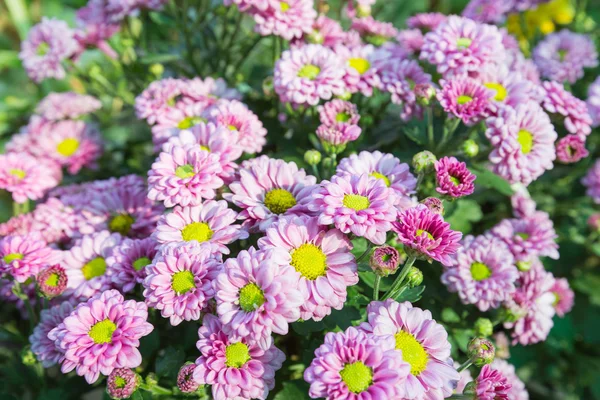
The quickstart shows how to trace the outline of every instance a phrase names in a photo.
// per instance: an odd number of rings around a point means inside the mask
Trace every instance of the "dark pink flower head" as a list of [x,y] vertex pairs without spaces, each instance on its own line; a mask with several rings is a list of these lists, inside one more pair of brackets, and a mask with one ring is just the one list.
[[41,362],[44,368],[48,368],[62,362],[64,355],[64,350],[53,340],[48,337],[48,333],[62,323],[66,317],[70,315],[73,310],[73,306],[69,301],[65,301],[48,309],[43,309],[40,314],[40,321],[29,338],[29,342],[31,345],[31,349],[36,356],[37,360]]
[[570,312],[573,307],[574,303],[574,299],[575,295],[573,291],[570,287],[568,280],[565,278],[557,278],[551,290],[555,296],[555,302],[553,303],[556,310],[556,312],[559,317],[563,317],[566,313]]
[[57,263],[60,259],[59,253],[48,246],[39,233],[33,232],[23,235],[8,236],[0,239],[0,273],[11,275],[18,283],[23,283],[32,276],[36,276],[41,268]]
[[312,0],[288,0],[284,1],[276,0],[270,0],[267,2],[268,6],[265,10],[254,9],[252,14],[256,23],[255,27],[255,31],[264,36],[274,35],[279,36],[289,41],[295,38],[301,38],[304,34],[311,33],[313,25],[317,16],[317,12],[314,8],[314,4]]
[[177,386],[181,392],[186,393],[192,393],[198,390],[199,384],[195,381],[193,377],[193,373],[196,367],[195,363],[189,363],[182,366],[179,371],[177,378]]
[[58,165],[43,159],[41,160],[26,153],[10,153],[6,154],[0,154],[0,188],[11,193],[13,201],[17,203],[24,203],[30,200],[37,200],[41,198],[51,189],[57,186],[62,178],[62,173]]
[[141,284],[146,276],[146,266],[150,265],[157,252],[156,248],[157,244],[154,238],[136,239],[125,238],[121,243],[114,247],[111,255],[106,260],[108,270],[108,274],[113,285],[124,293],[132,291],[136,285]]
[[350,327],[344,332],[330,332],[326,334],[324,344],[315,350],[315,357],[304,373],[304,378],[311,386],[308,394],[313,398],[324,398],[328,400],[347,399],[356,400],[405,398],[405,383],[410,370],[409,364],[403,360],[401,352],[395,351],[395,342],[393,337],[376,337],[368,334],[354,327]]
[[109,375],[107,379],[107,392],[110,397],[114,399],[129,399],[139,386],[140,378],[131,368],[115,368]]
[[558,141],[556,145],[556,153],[558,161],[566,164],[575,163],[588,156],[589,156],[589,152],[585,147],[585,140],[580,136],[573,134],[569,134]]
[[455,157],[444,157],[435,162],[437,185],[436,192],[455,198],[465,196],[472,194],[474,190],[474,183],[476,176],[469,171],[466,166],[466,163],[458,161]]
[[39,290],[41,294],[48,298],[52,298],[61,295],[67,288],[68,279],[64,268],[57,264],[52,266],[51,266],[44,269],[39,273],[36,279]]
[[582,178],[581,183],[587,188],[586,195],[592,198],[596,204],[600,204],[600,160],[597,160],[593,165],[587,172],[586,177]]
[[579,135],[584,138],[591,133],[592,120],[588,111],[586,103],[576,97],[571,93],[565,89],[563,85],[554,81],[547,81],[542,84],[546,94],[542,104],[544,108],[548,113],[555,114],[560,117],[564,118],[564,125],[568,132]]
[[217,317],[209,314],[203,318],[203,325],[198,329],[199,339],[196,345],[201,354],[196,361],[196,367],[193,373],[194,380],[199,384],[211,385],[213,398],[218,399],[266,399],[270,390],[275,387],[275,372],[280,369],[285,358],[284,353],[273,345],[265,350],[260,348],[256,343],[230,335],[224,333],[222,324]]
[[490,102],[494,96],[493,91],[482,85],[473,79],[469,78],[456,78],[444,82],[442,90],[438,92],[437,98],[445,111],[462,120],[465,124],[472,125],[480,121],[486,117]]
[[48,338],[52,340],[65,352],[61,370],[65,374],[75,369],[78,375],[83,376],[89,384],[94,383],[98,378],[100,374],[108,375],[116,368],[136,368],[142,363],[142,356],[138,350],[140,338],[147,335],[153,330],[153,326],[147,322],[148,313],[146,304],[132,300],[125,301],[123,296],[117,290],[108,290],[79,305],[59,326],[50,331]]
[[333,126],[338,123],[345,123],[353,125],[357,125],[360,119],[360,115],[355,104],[339,99],[334,99],[321,106],[318,106],[319,116],[321,124],[327,126]]
[[102,104],[98,99],[92,96],[71,92],[56,93],[54,92],[47,95],[37,106],[35,112],[42,117],[48,120],[55,121],[65,119],[76,119],[96,111],[101,108]]
[[436,260],[446,266],[450,265],[452,261],[451,257],[460,247],[461,232],[450,230],[450,224],[444,221],[442,216],[429,210],[425,205],[420,204],[399,213],[397,221],[393,225],[394,231],[398,234],[398,238],[406,247],[411,249],[422,256]]
[[426,32],[434,30],[448,18],[447,16],[441,13],[431,12],[433,13],[420,13],[413,16],[407,19],[406,23],[409,28],[416,28]]
[[489,365],[485,365],[481,371],[475,382],[475,395],[477,400],[509,400],[509,393],[511,386],[506,377],[499,371],[494,369]]
[[394,38],[399,33],[392,23],[379,21],[370,16],[361,18],[353,19],[351,29],[357,31],[365,42],[378,47],[383,45]]
[[[494,370],[498,371],[500,373],[506,378],[511,387],[508,391],[508,400],[529,400],[529,396],[524,383],[520,380],[515,371],[515,367],[511,364],[504,360],[496,358],[490,366]],[[498,355],[498,350],[495,354]]]

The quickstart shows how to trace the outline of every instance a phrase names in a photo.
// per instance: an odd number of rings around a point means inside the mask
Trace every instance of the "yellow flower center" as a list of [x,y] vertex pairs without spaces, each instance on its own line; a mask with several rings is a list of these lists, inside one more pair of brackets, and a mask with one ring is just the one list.
[[24,255],[19,253],[10,253],[3,257],[3,261],[8,264],[15,260],[22,260],[24,257]]
[[521,149],[523,154],[527,154],[531,152],[533,145],[533,136],[531,132],[522,129],[518,133],[517,142],[521,145]]
[[327,267],[327,257],[319,247],[309,243],[305,243],[296,249],[291,253],[291,265],[305,278],[311,280],[315,280],[319,277],[325,275]]
[[470,96],[466,95],[461,95],[457,98],[457,102],[459,105],[463,105],[468,103],[472,101],[474,99]]
[[336,115],[336,121],[339,122],[347,122],[350,120],[351,116],[349,113],[345,112],[341,112]]
[[413,335],[407,332],[401,330],[395,335],[396,347],[397,350],[401,350],[403,359],[411,366],[411,375],[418,376],[426,369],[428,360],[428,355],[425,349]]
[[311,64],[307,64],[300,69],[297,76],[301,78],[305,78],[311,80],[315,80],[321,71],[319,67],[316,66]]
[[180,129],[188,129],[202,122],[206,122],[207,121],[203,118],[199,117],[187,117],[178,123],[177,127]]
[[470,268],[471,274],[474,280],[479,281],[481,281],[487,279],[491,277],[492,273],[491,269],[486,265],[482,263],[478,262],[473,262],[475,263],[472,263]]
[[63,156],[65,157],[69,157],[71,156],[79,149],[80,143],[77,139],[73,138],[68,138],[60,142],[57,146],[57,152]]
[[185,164],[185,165],[178,166],[175,171],[175,175],[181,179],[185,179],[193,177],[195,174],[193,166],[189,164]]
[[225,351],[226,361],[225,363],[227,367],[232,368],[239,368],[246,364],[247,362],[251,360],[248,347],[246,344],[240,342],[234,343],[227,346]]
[[194,240],[201,243],[210,240],[214,232],[207,223],[203,222],[194,222],[185,226],[181,231],[183,240],[187,242]]
[[276,214],[281,214],[285,212],[290,208],[296,205],[296,200],[292,193],[284,189],[273,189],[266,193],[264,203],[267,208],[272,212]]
[[367,59],[363,58],[350,58],[348,62],[349,62],[349,66],[356,70],[360,75],[362,75],[367,72],[370,68],[370,63]]
[[495,93],[494,100],[497,101],[501,102],[505,100],[508,94],[506,88],[502,85],[498,83],[494,83],[490,82],[491,83],[485,83],[484,86],[494,91]]
[[255,310],[264,304],[265,300],[263,292],[257,285],[253,283],[249,283],[242,288],[239,293],[239,300],[240,306],[244,312],[251,312]]
[[367,366],[361,361],[358,361],[350,364],[346,364],[340,372],[340,375],[343,381],[347,386],[349,391],[357,394],[367,390],[373,381],[373,373],[371,368]]
[[200,145],[200,149],[203,150],[210,152],[210,151],[209,147],[202,145]]
[[10,169],[9,172],[12,175],[16,177],[20,180],[24,179],[26,176],[27,175],[25,171],[21,169]]
[[126,381],[123,377],[119,376],[116,377],[114,382],[116,387],[120,389],[124,388],[125,387],[127,382]]
[[112,336],[117,327],[115,323],[108,319],[103,320],[93,325],[88,333],[89,337],[97,344],[104,344],[112,342]]
[[104,258],[100,257],[96,257],[85,264],[82,268],[82,272],[86,280],[90,280],[97,277],[104,275],[107,266]]
[[290,6],[287,2],[281,1],[280,3],[280,7],[281,11],[285,13],[286,12],[289,10]]
[[456,42],[456,46],[461,49],[465,49],[469,48],[472,43],[472,39],[461,37]]
[[425,230],[419,229],[417,229],[416,234],[416,236],[420,237],[421,236],[426,235],[429,239],[434,240],[436,240],[435,239],[432,234]]
[[381,35],[365,35],[363,38],[366,42],[371,44],[377,47],[379,47],[388,42],[389,38],[387,36]]
[[114,233],[119,233],[124,236],[127,236],[129,233],[132,225],[135,221],[131,215],[127,214],[118,214],[111,219],[108,225],[110,231]]
[[151,264],[151,260],[147,257],[141,257],[134,261],[132,265],[135,270],[138,271],[144,268],[148,265]]
[[346,207],[352,209],[356,211],[360,211],[366,209],[371,205],[367,197],[359,195],[352,194],[348,194],[344,196],[342,203]]
[[387,187],[390,187],[391,183],[388,177],[378,172],[374,171],[369,175],[375,178],[383,180]]
[[195,287],[194,276],[190,270],[184,270],[186,271],[181,271],[174,274],[173,273],[171,286],[174,292],[175,291],[177,295],[181,295],[186,293]]
[[453,176],[450,176],[449,178],[452,183],[456,186],[457,186],[461,183],[459,179]]
[[44,283],[48,286],[51,287],[55,287],[57,286],[59,281],[59,277],[57,273],[52,273],[46,280]]

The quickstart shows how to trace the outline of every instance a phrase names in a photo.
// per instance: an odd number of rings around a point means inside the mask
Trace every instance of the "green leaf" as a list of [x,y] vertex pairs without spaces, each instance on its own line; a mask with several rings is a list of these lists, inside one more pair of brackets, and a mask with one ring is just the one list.
[[151,54],[141,57],[139,61],[144,64],[166,63],[180,61],[182,57],[180,54]]
[[455,202],[453,211],[450,216],[446,217],[446,221],[450,223],[452,229],[465,233],[469,233],[472,228],[472,223],[480,221],[483,216],[480,205],[476,201],[467,199],[462,199]]
[[405,290],[401,293],[395,298],[398,302],[401,302],[408,301],[412,303],[419,301],[421,298],[421,296],[425,289],[425,286],[418,286],[413,288]]
[[426,142],[426,138],[425,129],[419,129],[419,127],[408,127],[404,129],[404,131],[405,135],[414,142],[419,145],[424,145]]
[[155,371],[158,377],[165,376],[170,377],[175,378],[180,368],[183,364],[185,360],[185,355],[182,349],[169,346],[159,355],[156,361],[156,367]]
[[354,307],[345,306],[342,310],[332,310],[332,313],[324,319],[326,326],[331,329],[335,329],[337,327],[342,330],[344,330],[350,326],[352,326],[352,321],[361,320],[361,315],[358,309]]
[[510,196],[514,194],[514,192],[510,185],[511,184],[501,177],[495,174],[486,168],[482,166],[476,166],[474,165],[470,167],[471,172],[477,176],[475,183],[476,187],[478,185],[488,188],[493,189],[507,196]]
[[451,308],[447,307],[442,310],[441,318],[443,322],[450,323],[455,323],[460,322],[461,319],[459,315]]
[[324,321],[318,321],[308,320],[306,321],[299,321],[292,324],[292,329],[297,333],[302,336],[306,336],[310,334],[310,333],[323,331],[326,327]]
[[308,383],[303,380],[294,380],[283,383],[283,388],[280,392],[275,395],[274,400],[309,400],[308,391],[310,387]]
[[136,390],[132,395],[130,398],[132,400],[143,400],[143,396],[139,390]]

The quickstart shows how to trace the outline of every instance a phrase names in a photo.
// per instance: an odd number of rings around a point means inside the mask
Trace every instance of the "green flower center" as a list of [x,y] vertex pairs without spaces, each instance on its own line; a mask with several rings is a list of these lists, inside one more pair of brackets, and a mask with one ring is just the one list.
[[98,257],[91,260],[82,267],[82,272],[86,280],[90,280],[97,277],[104,275],[107,266],[104,258]]
[[460,105],[464,105],[472,101],[474,99],[470,96],[466,95],[460,95],[457,99],[457,103]]
[[210,240],[214,232],[207,223],[203,222],[194,222],[185,226],[181,231],[183,240],[187,242],[194,240],[201,243]]
[[518,232],[517,234],[516,232],[516,236],[517,236],[523,239],[523,240],[527,240],[529,237],[530,236],[526,233],[522,232]]
[[461,37],[456,42],[456,46],[461,49],[465,49],[469,48],[472,43],[472,39]]
[[247,362],[251,360],[248,347],[246,344],[240,342],[234,343],[227,346],[225,351],[226,361],[225,363],[227,367],[232,368],[239,368],[246,364]]
[[296,205],[296,200],[292,193],[284,189],[273,189],[266,193],[264,203],[267,208],[272,212],[276,214],[281,214],[285,212],[290,208]]
[[112,342],[112,336],[117,327],[115,323],[108,319],[103,320],[93,325],[88,333],[89,337],[97,344],[104,344]]
[[185,179],[193,177],[195,174],[193,166],[189,164],[185,164],[185,165],[178,166],[175,171],[175,175],[181,179]]
[[280,7],[281,11],[285,13],[286,12],[289,10],[290,6],[287,2],[281,1],[280,3]]
[[132,225],[135,221],[131,215],[127,214],[120,214],[113,217],[110,221],[108,225],[110,231],[114,233],[119,233],[124,236],[127,236],[129,233]]
[[171,286],[178,296],[186,293],[195,287],[194,276],[191,271],[187,270],[181,271],[174,274],[173,273]]
[[312,80],[316,79],[320,72],[320,68],[316,66],[311,64],[307,64],[300,69],[298,73],[298,77],[302,78],[306,78],[310,80]]
[[339,122],[347,122],[350,120],[351,116],[349,113],[345,112],[341,112],[336,115],[336,121]]
[[243,287],[240,291],[239,296],[239,300],[240,306],[244,312],[251,312],[255,310],[264,304],[265,300],[263,292],[257,285],[253,283],[249,283]]
[[327,268],[327,257],[319,247],[309,243],[305,243],[296,249],[291,253],[291,265],[305,278],[311,280],[316,280],[319,276],[324,276]]
[[388,177],[378,172],[374,171],[369,175],[375,178],[383,180],[387,187],[390,187],[391,183]]
[[373,373],[371,368],[367,366],[361,361],[358,361],[350,364],[346,364],[340,372],[340,375],[343,381],[347,386],[349,391],[357,394],[362,392],[369,388],[373,381]]
[[57,287],[59,281],[59,277],[57,273],[52,273],[46,280],[44,283],[48,286],[51,287]]
[[9,172],[12,175],[16,177],[20,180],[24,179],[26,176],[27,175],[25,171],[21,169],[10,169]]
[[477,281],[481,281],[487,279],[491,277],[492,273],[491,269],[486,265],[482,263],[478,262],[473,262],[475,263],[472,263],[470,268],[471,274],[474,280]]
[[553,304],[554,307],[556,307],[559,303],[561,299],[561,298],[558,293],[554,292],[553,294],[555,298]]
[[502,85],[498,83],[493,83],[489,82],[491,83],[485,83],[484,86],[494,91],[495,93],[494,100],[497,101],[501,102],[505,100],[508,94],[506,88]]
[[3,261],[8,264],[15,260],[22,260],[24,257],[24,255],[20,253],[10,253],[3,257]]
[[418,237],[425,235],[430,239],[432,240],[436,240],[435,239],[432,234],[425,230],[419,229],[417,229],[416,234],[417,238]]
[[461,182],[457,177],[451,176],[449,178],[452,183],[456,186],[459,186],[457,185],[461,184]]
[[205,122],[206,120],[202,118],[198,117],[187,117],[178,123],[177,127],[180,129],[188,129],[202,122]]
[[56,149],[58,153],[65,157],[69,157],[73,155],[78,149],[80,145],[79,141],[77,139],[73,138],[67,138],[58,144]]
[[367,197],[359,195],[352,194],[348,194],[344,196],[342,203],[346,207],[358,211],[365,210],[370,206],[370,202]]
[[144,268],[148,265],[151,264],[151,260],[147,257],[141,257],[134,261],[132,265],[135,270],[138,271]]
[[363,38],[366,42],[371,44],[377,47],[379,47],[389,41],[389,37],[382,35],[365,35]]
[[401,350],[403,359],[411,366],[411,375],[418,376],[426,369],[428,360],[428,354],[424,348],[416,339],[412,334],[401,330],[395,336],[397,350]]
[[523,154],[527,154],[531,152],[533,145],[533,136],[531,132],[522,129],[518,133],[517,142],[521,145],[521,149]]
[[367,72],[370,68],[370,63],[367,59],[361,58],[350,58],[348,62],[349,62],[349,66],[356,70],[360,75],[362,75]]
[[117,388],[121,389],[125,387],[127,382],[126,381],[123,377],[119,376],[116,376],[115,379],[114,383]]
[[564,61],[568,53],[567,50],[561,49],[557,51],[559,52],[558,53],[559,59],[561,62]]
[[36,50],[36,54],[39,56],[43,56],[47,54],[50,48],[49,44],[45,42],[43,42],[39,44]]

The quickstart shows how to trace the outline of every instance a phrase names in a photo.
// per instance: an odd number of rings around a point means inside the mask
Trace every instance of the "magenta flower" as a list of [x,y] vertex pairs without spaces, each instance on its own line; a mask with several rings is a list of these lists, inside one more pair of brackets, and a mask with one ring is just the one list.
[[196,146],[189,145],[185,147],[174,147],[169,150],[160,153],[148,174],[148,198],[155,201],[163,201],[166,207],[173,207],[177,205],[186,206],[195,206],[201,204],[204,199],[213,199],[216,195],[216,190],[225,184],[219,176],[223,170],[220,162],[220,158],[217,154],[211,153]]
[[394,231],[398,234],[398,240],[404,244],[406,249],[407,247],[422,256],[433,259],[441,263],[445,266],[451,265],[452,261],[451,257],[460,247],[461,232],[450,230],[450,224],[444,221],[442,216],[433,212],[425,205],[420,204],[416,206],[400,212],[397,220],[393,226]]
[[129,399],[137,389],[140,383],[140,378],[131,368],[115,368],[109,375],[107,379],[107,394],[113,399]]
[[251,247],[248,251],[242,250],[237,257],[228,259],[224,264],[224,273],[220,274],[214,283],[217,306],[217,312],[225,333],[258,342],[260,347],[266,350],[272,346],[272,332],[282,335],[288,334],[288,324],[294,322],[300,318],[300,307],[306,300],[299,288],[299,276],[293,269],[277,264],[277,260],[271,257],[268,251],[257,251]]
[[559,161],[566,164],[575,163],[589,156],[589,153],[585,147],[585,140],[580,136],[573,134],[569,134],[558,141],[556,145],[556,154]]
[[200,385],[195,381],[193,377],[193,373],[196,367],[195,363],[190,363],[182,366],[179,371],[177,378],[177,386],[181,392],[186,393],[192,393],[197,391]]
[[435,163],[437,185],[436,192],[447,195],[451,197],[456,198],[469,195],[473,193],[476,176],[470,172],[466,166],[466,163],[458,161],[455,157],[443,157]]
[[42,310],[40,314],[40,321],[29,338],[32,352],[36,355],[37,360],[41,362],[44,368],[48,368],[62,362],[64,355],[64,350],[59,347],[54,341],[48,337],[48,333],[61,324],[66,317],[70,315],[73,310],[73,306],[70,302],[66,301],[51,308]]
[[404,385],[404,399],[421,399],[425,398],[440,399],[451,396],[452,390],[449,381],[458,381],[460,377],[452,365],[450,357],[451,346],[448,340],[448,335],[444,328],[433,319],[430,312],[413,306],[410,302],[399,303],[392,299],[388,299],[384,302],[371,302],[367,308],[367,322],[360,324],[360,329],[377,337],[395,339],[395,348],[410,366],[410,372]]
[[289,267],[283,269],[287,275],[287,270],[292,270],[296,278],[295,285],[301,292],[304,302],[300,308],[302,320],[314,319],[318,321],[330,314],[332,308],[339,310],[343,307],[347,295],[346,288],[358,283],[357,265],[351,251],[352,245],[346,236],[336,229],[330,229],[320,226],[316,217],[286,217],[272,224],[265,232],[265,236],[259,239],[258,245],[261,250],[272,250],[269,256],[275,263]]
[[110,46],[107,40],[117,33],[120,29],[120,24],[111,20],[111,16],[107,11],[104,0],[90,0],[85,7],[78,9],[75,17],[77,25],[79,29],[76,31],[75,36],[81,47],[96,47],[109,57],[115,59],[119,56]]
[[346,73],[345,62],[331,50],[323,46],[310,44],[305,46],[284,51],[280,59],[275,63],[274,78],[274,87],[282,102],[288,102],[300,105],[304,104],[317,105],[320,99],[329,100],[335,95],[342,95],[346,91],[344,77]]
[[438,92],[437,98],[445,111],[461,119],[465,124],[472,125],[480,121],[486,117],[486,112],[489,107],[491,100],[494,96],[493,91],[480,84],[476,81],[470,78],[457,78],[444,82],[442,90]]
[[285,354],[273,345],[266,350],[261,349],[258,345],[249,341],[225,334],[221,323],[217,317],[209,314],[203,318],[203,325],[198,329],[199,339],[196,345],[201,354],[196,361],[196,367],[193,374],[195,381],[200,384],[207,384],[212,386],[212,394],[215,399],[230,399],[243,398],[266,399],[270,390],[274,388],[275,382],[275,372],[280,369],[285,358]]
[[175,326],[184,321],[199,321],[202,309],[206,307],[210,299],[214,296],[213,281],[220,272],[220,256],[213,252],[210,246],[189,243],[178,246],[169,246],[162,249],[152,262],[146,268],[147,276],[143,283],[145,289],[143,294],[147,305],[161,311],[161,315],[165,318],[169,318],[171,325]]
[[586,195],[592,198],[592,199],[596,204],[600,204],[600,160],[597,160],[589,169],[585,177],[580,182],[587,188]]
[[108,375],[116,368],[136,368],[141,364],[142,358],[138,348],[140,338],[147,335],[153,330],[153,326],[147,322],[148,313],[146,304],[132,300],[125,301],[122,295],[117,290],[108,290],[79,305],[60,325],[50,331],[48,338],[55,341],[56,345],[65,352],[61,370],[65,374],[75,369],[78,375],[83,376],[89,384],[94,383],[98,378],[100,374]]
[[36,278],[36,282],[40,293],[47,298],[53,298],[62,294],[66,290],[68,281],[65,269],[58,264],[47,267],[40,271]]
[[383,45],[392,39],[399,33],[392,23],[375,20],[372,16],[368,16],[361,18],[353,19],[351,29],[359,33],[363,40],[368,43],[378,47]]
[[14,201],[18,203],[24,203],[30,200],[37,200],[41,198],[51,189],[57,186],[62,178],[62,173],[59,167],[53,163],[38,159],[26,153],[10,153],[6,154],[0,154],[0,188],[10,192]]
[[584,138],[591,133],[592,120],[588,112],[586,103],[576,97],[564,88],[562,84],[552,81],[547,81],[542,84],[546,94],[542,104],[547,113],[556,114],[560,117],[564,118],[564,125],[568,132],[579,135]]
[[482,369],[479,375],[475,381],[475,395],[477,400],[506,400],[511,399],[508,395],[511,388],[511,385],[506,378],[500,371],[492,369],[491,365],[485,365]]
[[357,125],[360,119],[360,115],[356,105],[347,101],[338,99],[334,99],[321,106],[318,106],[319,116],[321,124],[327,126],[333,126],[339,123],[344,123],[352,125]]
[[568,280],[565,278],[556,278],[551,290],[555,296],[555,302],[553,303],[557,314],[561,318],[573,308],[575,295],[572,289],[570,288]]
[[497,238],[484,236],[468,236],[462,241],[462,246],[453,257],[452,265],[445,267],[441,280],[451,292],[458,292],[461,301],[465,304],[475,304],[480,310],[485,312],[490,308],[498,308],[502,302],[509,299],[510,295],[515,291],[515,283],[519,275],[517,269],[514,265],[514,259],[506,244]]
[[441,24],[447,20],[447,16],[441,13],[434,13],[419,13],[412,16],[407,19],[406,23],[409,28],[414,28],[419,29],[425,32],[434,30]]
[[345,399],[357,399],[355,400],[405,398],[405,383],[410,371],[410,366],[403,358],[401,353],[395,350],[395,342],[393,336],[381,337],[376,337],[369,335],[354,327],[350,327],[344,332],[330,332],[326,334],[324,344],[315,350],[315,357],[304,373],[304,378],[311,386],[309,392],[311,398],[324,398],[328,400]]
[[511,400],[529,400],[529,396],[524,383],[520,380],[515,371],[515,367],[511,364],[504,360],[496,358],[490,365],[492,369],[497,371],[506,378],[508,383],[511,387],[507,393],[508,397],[507,398]]
[[256,25],[254,30],[263,36],[275,35],[279,36],[289,41],[295,38],[301,38],[303,35],[312,31],[312,27],[315,21],[317,14],[312,0],[295,0],[279,1],[275,0],[268,2],[268,7],[264,10],[257,9],[252,12]]
[[35,112],[42,117],[48,120],[55,121],[66,119],[76,119],[80,117],[94,112],[100,109],[102,105],[100,101],[94,97],[73,92],[68,92],[58,93],[54,92],[47,95],[37,106]]
[[392,223],[396,218],[397,212],[394,206],[396,199],[394,192],[389,189],[382,179],[372,179],[368,174],[356,175],[349,175],[345,174],[341,176],[334,175],[330,181],[325,180],[321,182],[321,186],[312,195],[312,200],[308,206],[311,211],[319,214],[318,222],[322,225],[333,225],[343,233],[350,233],[364,237],[374,243],[380,245],[386,241],[386,234],[392,227]]
[[41,269],[47,266],[56,264],[60,259],[60,254],[49,247],[39,234],[35,232],[23,235],[8,236],[0,239],[0,273],[11,275],[18,283],[24,283],[30,276],[36,276]]
[[231,193],[224,193],[222,197],[243,210],[238,215],[238,219],[243,220],[243,226],[252,231],[265,231],[273,222],[286,215],[300,215],[308,212],[307,203],[312,199],[311,195],[315,188],[316,178],[307,174],[293,162],[286,163],[284,160],[272,159],[264,155],[243,163],[239,171],[239,179],[230,184]]
[[157,244],[153,238],[135,239],[125,238],[123,241],[114,247],[111,255],[105,259],[108,269],[107,273],[113,285],[124,293],[131,292],[137,284],[142,284],[146,276],[146,268],[152,261],[157,253],[156,246]]
[[411,120],[415,117],[421,117],[423,112],[423,107],[417,103],[417,98],[415,92],[416,85],[428,84],[432,83],[431,76],[424,71],[416,60],[403,59],[397,62],[388,62],[381,69],[382,90],[389,92],[393,103],[402,105],[401,118],[405,121]]
[[588,112],[593,122],[592,126],[596,127],[600,125],[600,77],[598,77],[593,83],[588,86],[588,97],[586,102],[588,108]]
[[348,93],[355,93],[359,92],[365,96],[370,97],[373,95],[373,89],[377,89],[381,88],[381,82],[380,77],[376,68],[372,66],[372,58],[375,48],[370,45],[354,47],[348,47],[340,45],[335,47],[334,50],[346,63],[346,74],[344,78]]

